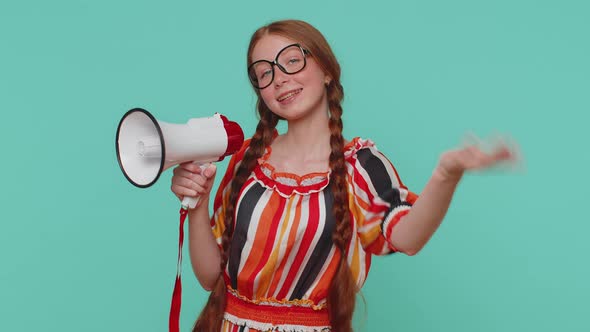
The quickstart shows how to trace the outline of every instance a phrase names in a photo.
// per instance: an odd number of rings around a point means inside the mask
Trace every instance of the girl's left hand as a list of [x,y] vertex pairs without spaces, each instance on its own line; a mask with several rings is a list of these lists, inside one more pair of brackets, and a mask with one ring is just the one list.
[[483,149],[481,143],[476,138],[475,143],[466,146],[462,148],[445,152],[441,156],[436,170],[444,177],[448,179],[459,179],[465,171],[478,170],[483,170],[504,162],[515,163],[517,159],[516,147],[509,147],[504,141],[499,141],[492,144],[488,144],[489,148]]

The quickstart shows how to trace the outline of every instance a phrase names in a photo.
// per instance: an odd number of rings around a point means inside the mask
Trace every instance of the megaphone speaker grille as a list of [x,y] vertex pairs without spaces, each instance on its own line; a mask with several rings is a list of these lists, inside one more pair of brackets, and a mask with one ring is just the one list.
[[133,185],[142,188],[148,187],[155,183],[163,170],[165,158],[165,148],[164,137],[161,129],[156,119],[146,110],[140,108],[136,108],[127,112],[122,118],[119,124],[116,137],[116,149],[119,165],[125,176]]

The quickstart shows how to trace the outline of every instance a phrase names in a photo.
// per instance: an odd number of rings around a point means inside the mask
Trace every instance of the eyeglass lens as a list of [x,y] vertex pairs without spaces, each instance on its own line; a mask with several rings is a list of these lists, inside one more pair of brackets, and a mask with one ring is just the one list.
[[[294,74],[303,69],[305,65],[305,57],[301,48],[297,45],[291,45],[279,52],[276,59],[277,65],[279,69],[287,74]],[[261,60],[254,63],[249,70],[249,75],[253,85],[259,88],[263,88],[271,84],[274,77],[274,70],[273,63],[265,60]]]

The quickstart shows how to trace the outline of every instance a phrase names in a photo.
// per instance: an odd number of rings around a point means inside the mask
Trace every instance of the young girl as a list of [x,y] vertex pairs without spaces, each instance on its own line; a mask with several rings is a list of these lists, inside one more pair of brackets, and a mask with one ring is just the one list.
[[[350,331],[356,293],[365,282],[372,256],[400,252],[413,255],[420,251],[441,223],[462,174],[468,170],[485,168],[512,157],[507,147],[499,146],[489,155],[474,146],[443,153],[430,179],[419,198],[404,186],[391,162],[369,140],[356,137],[348,141],[342,135],[342,107],[343,89],[340,83],[340,67],[330,47],[320,32],[303,21],[287,20],[275,22],[259,29],[252,35],[247,57],[249,78],[258,97],[257,108],[260,119],[255,133],[231,159],[214,200],[213,218],[208,212],[209,195],[216,168],[211,166],[203,171],[191,163],[182,164],[173,171],[172,190],[178,197],[201,195],[200,203],[189,214],[189,250],[194,271],[201,285],[212,292],[194,327],[194,331]],[[275,129],[279,120],[287,121],[288,131],[280,136]]]

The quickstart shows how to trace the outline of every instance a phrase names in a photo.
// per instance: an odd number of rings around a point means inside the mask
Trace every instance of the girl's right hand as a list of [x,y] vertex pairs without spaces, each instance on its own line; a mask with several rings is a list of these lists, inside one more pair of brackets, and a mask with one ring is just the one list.
[[208,197],[213,184],[216,172],[216,168],[215,164],[211,164],[202,171],[199,165],[192,162],[187,162],[178,165],[173,171],[172,183],[171,188],[172,192],[182,201],[185,196],[195,197],[198,196],[202,196],[197,206],[200,206],[203,198]]

